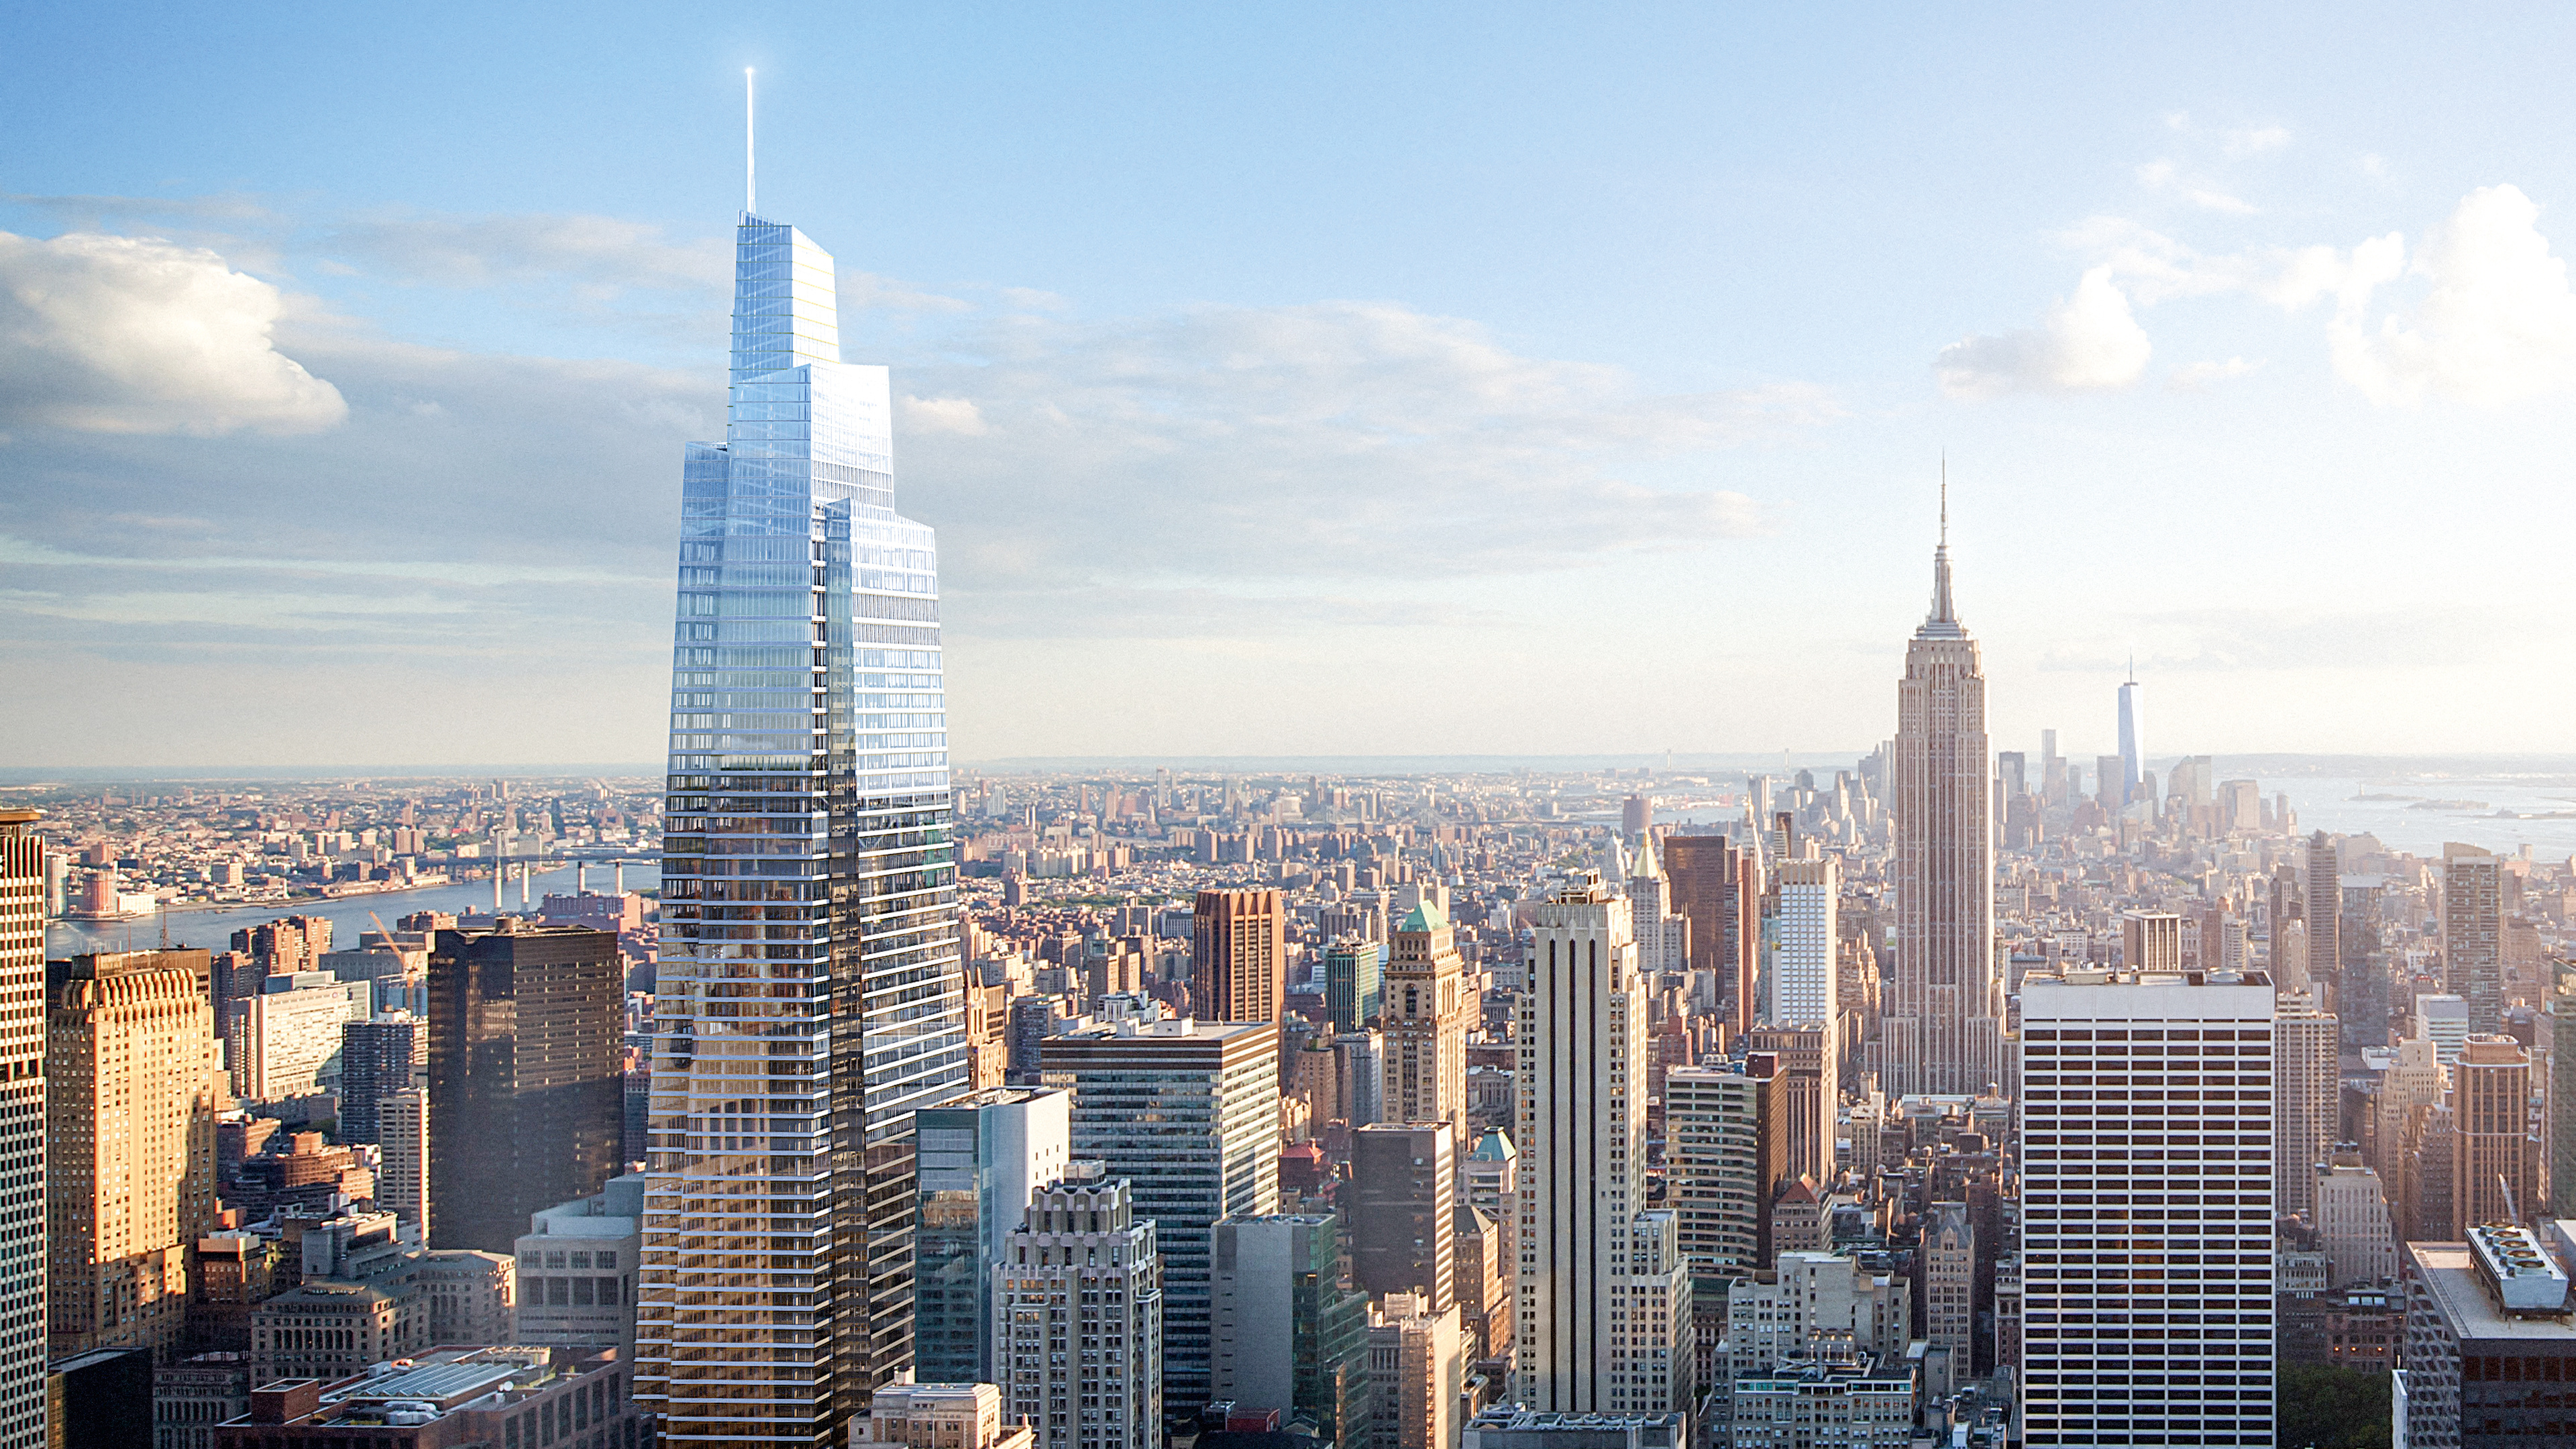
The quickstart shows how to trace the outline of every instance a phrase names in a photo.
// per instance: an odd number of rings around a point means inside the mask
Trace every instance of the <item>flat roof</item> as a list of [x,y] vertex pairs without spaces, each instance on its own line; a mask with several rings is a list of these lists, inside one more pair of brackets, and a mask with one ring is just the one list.
[[2576,1350],[2576,1317],[2506,1316],[2480,1280],[2473,1266],[2470,1246],[2465,1242],[2435,1243],[2409,1242],[2404,1249],[2452,1331],[2463,1341],[2502,1341],[2543,1342]]

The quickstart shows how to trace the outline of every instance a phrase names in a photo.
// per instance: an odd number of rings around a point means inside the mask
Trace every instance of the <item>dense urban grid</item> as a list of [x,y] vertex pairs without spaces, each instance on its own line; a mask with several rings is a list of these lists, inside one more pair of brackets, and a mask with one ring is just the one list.
[[976,773],[948,762],[935,539],[895,511],[887,372],[839,361],[832,259],[794,229],[745,212],[739,232],[729,427],[685,458],[667,775],[658,779],[399,779],[23,788],[0,820],[0,1449],[59,1442],[223,1448],[868,1443],[943,1449],[1769,1449],[2329,1443],[2508,1446],[2576,1443],[2576,1067],[2564,949],[2576,900],[2569,862],[2452,844],[2429,856],[2301,825],[2294,802],[2196,756],[2148,755],[2138,680],[2103,695],[2116,755],[1994,747],[1982,664],[1941,537],[1883,745],[1835,767],[1719,773],[1685,764],[1375,774],[1158,768]]

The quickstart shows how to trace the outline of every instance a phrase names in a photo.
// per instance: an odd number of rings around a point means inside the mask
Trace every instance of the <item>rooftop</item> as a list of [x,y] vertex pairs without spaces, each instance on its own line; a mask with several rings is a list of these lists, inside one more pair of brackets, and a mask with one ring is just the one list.
[[2413,1273],[2422,1281],[2451,1332],[2463,1341],[2539,1341],[2557,1345],[2576,1346],[2576,1320],[2564,1313],[2548,1316],[2517,1316],[2506,1312],[2480,1280],[2470,1244],[2410,1242],[2404,1245]]

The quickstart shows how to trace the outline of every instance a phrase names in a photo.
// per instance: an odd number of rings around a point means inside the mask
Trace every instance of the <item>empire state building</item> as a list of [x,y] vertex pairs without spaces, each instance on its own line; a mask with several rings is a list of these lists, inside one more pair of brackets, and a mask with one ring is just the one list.
[[1899,691],[1892,805],[1896,831],[1898,926],[1891,996],[1874,1062],[1888,1094],[1974,1094],[2002,1081],[1992,913],[1991,764],[1979,646],[1955,617],[1944,505],[1930,612],[1910,641]]

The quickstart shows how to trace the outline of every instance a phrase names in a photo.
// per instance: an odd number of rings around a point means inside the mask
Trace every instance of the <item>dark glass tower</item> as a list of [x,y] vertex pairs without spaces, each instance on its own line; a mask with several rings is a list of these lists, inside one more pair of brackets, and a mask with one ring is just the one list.
[[635,1390],[669,1442],[808,1445],[833,1442],[876,1387],[913,1363],[914,1110],[953,1099],[967,1085],[933,531],[894,513],[888,369],[840,362],[832,258],[792,228],[747,213],[740,219],[727,441],[686,447],[679,551],[660,960],[652,1048]]

